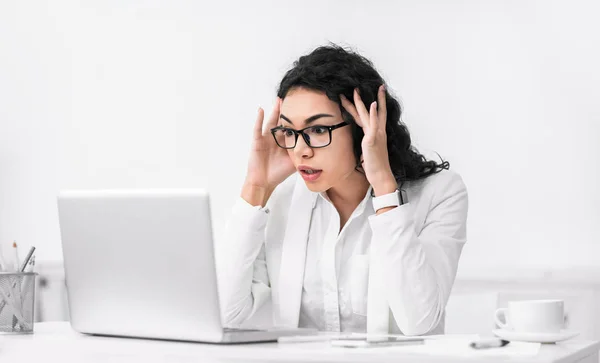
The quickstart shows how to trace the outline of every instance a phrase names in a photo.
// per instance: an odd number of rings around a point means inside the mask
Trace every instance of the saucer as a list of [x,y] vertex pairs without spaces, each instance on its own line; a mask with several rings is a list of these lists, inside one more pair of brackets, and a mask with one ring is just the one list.
[[492,331],[494,334],[502,339],[509,341],[534,342],[539,343],[554,343],[562,341],[567,340],[576,336],[580,333],[566,330],[562,330],[558,333],[540,333],[518,332],[502,329],[496,329]]

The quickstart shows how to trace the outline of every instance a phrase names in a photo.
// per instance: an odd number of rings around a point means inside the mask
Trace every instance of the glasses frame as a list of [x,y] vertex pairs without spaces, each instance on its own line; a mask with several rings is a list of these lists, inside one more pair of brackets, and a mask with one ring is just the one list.
[[[287,127],[279,126],[275,127],[270,130],[273,137],[275,141],[278,146],[284,149],[294,149],[297,144],[299,134],[301,134],[305,142],[309,147],[314,148],[322,148],[327,146],[331,144],[332,138],[332,131],[336,129],[350,124],[346,121],[342,121],[342,122],[335,125],[330,126],[322,125],[312,125],[299,130],[295,130]],[[326,145],[318,146],[313,146],[311,145],[307,135],[303,132],[306,130],[315,127],[322,127],[327,129],[329,133],[329,141]],[[293,147],[285,147],[279,144],[275,134],[277,130],[288,130],[293,132],[295,136],[295,141]]]

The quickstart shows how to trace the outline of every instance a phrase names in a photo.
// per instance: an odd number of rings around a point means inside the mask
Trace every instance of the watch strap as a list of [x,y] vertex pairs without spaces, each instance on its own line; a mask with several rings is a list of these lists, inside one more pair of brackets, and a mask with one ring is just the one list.
[[372,202],[374,210],[376,211],[383,208],[390,207],[396,207],[400,205],[400,190],[396,189],[394,192],[382,195],[377,197],[373,197]]

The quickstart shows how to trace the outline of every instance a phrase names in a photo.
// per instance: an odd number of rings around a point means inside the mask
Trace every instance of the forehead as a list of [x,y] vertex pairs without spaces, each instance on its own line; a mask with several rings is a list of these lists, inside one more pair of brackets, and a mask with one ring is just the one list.
[[327,113],[341,117],[341,113],[338,104],[332,101],[326,96],[324,92],[302,88],[296,88],[289,91],[283,100],[281,107],[280,112],[290,119],[295,122],[301,122],[317,113]]

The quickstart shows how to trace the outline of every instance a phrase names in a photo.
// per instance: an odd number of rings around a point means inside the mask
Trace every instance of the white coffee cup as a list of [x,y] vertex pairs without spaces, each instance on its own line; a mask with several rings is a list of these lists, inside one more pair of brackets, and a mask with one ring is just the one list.
[[[501,308],[496,310],[494,318],[496,323],[503,329],[526,333],[559,333],[564,326],[564,302],[561,300],[524,300],[522,301],[510,301],[507,308]],[[504,316],[504,323],[499,317]]]

